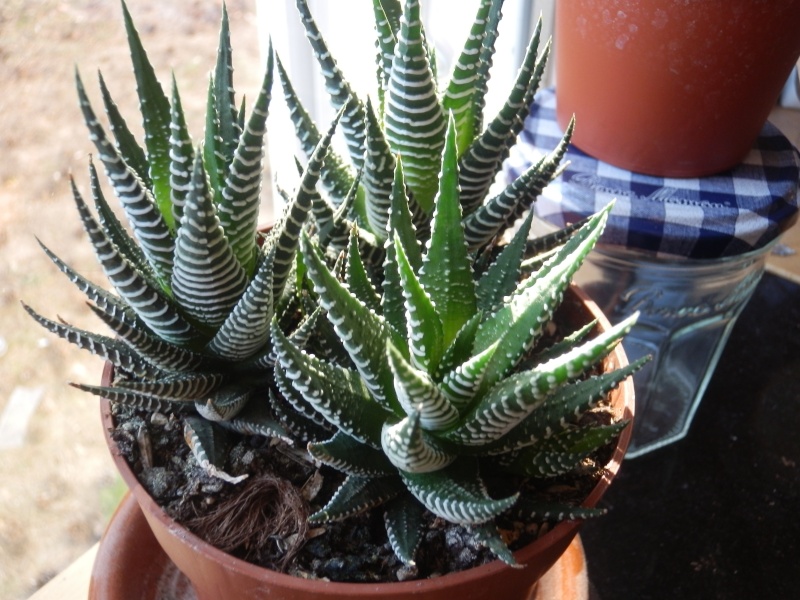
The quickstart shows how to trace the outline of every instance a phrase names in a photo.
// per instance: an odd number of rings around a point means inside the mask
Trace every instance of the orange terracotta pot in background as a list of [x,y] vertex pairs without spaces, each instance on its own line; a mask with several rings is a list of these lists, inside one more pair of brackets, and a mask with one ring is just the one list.
[[564,129],[573,114],[577,117],[573,143],[581,150],[605,162],[632,171],[654,175],[676,177],[700,177],[728,169],[739,163],[750,149],[769,114],[800,53],[800,0],[556,0],[554,43],[558,123]]
[[[511,568],[498,560],[482,566],[432,579],[380,584],[344,583],[301,579],[259,567],[222,552],[191,533],[167,515],[142,486],[110,436],[113,424],[109,401],[102,400],[102,419],[110,450],[116,465],[139,505],[158,543],[172,562],[191,582],[197,600],[247,600],[261,598],[273,598],[285,600],[376,598],[395,599],[417,597],[432,600],[478,600],[483,599],[526,600],[535,584],[556,562],[570,545],[579,530],[581,522],[562,522],[540,538],[517,552],[516,558],[525,568]],[[597,307],[574,285],[567,293],[559,315],[575,328],[596,318],[602,330],[611,326]],[[616,475],[629,443],[632,427],[627,427],[620,436],[604,475],[582,505],[591,507],[596,505]],[[632,419],[634,411],[633,385],[630,378],[613,391],[610,397],[612,409],[617,418]],[[622,346],[618,345],[605,362],[604,369],[615,369],[628,364]],[[93,576],[93,589],[117,589],[101,580],[102,572]],[[112,367],[108,363],[103,374],[103,386],[111,381]]]

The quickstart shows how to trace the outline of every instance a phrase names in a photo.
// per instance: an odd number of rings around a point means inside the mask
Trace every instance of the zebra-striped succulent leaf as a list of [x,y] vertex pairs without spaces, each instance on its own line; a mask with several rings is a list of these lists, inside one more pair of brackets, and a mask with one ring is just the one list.
[[412,268],[398,239],[394,239],[394,247],[396,267],[399,274],[400,289],[404,298],[407,332],[410,353],[413,364],[417,367],[427,372],[434,372],[442,357],[445,347],[442,321],[435,307],[432,299],[420,282],[419,278]]
[[351,160],[357,170],[362,168],[364,157],[364,149],[366,133],[366,120],[364,108],[362,102],[357,98],[331,54],[325,41],[312,16],[307,4],[307,0],[297,0],[296,4],[308,39],[319,62],[325,79],[326,87],[331,96],[335,109],[342,112],[342,123]]
[[184,421],[184,437],[200,467],[210,475],[232,484],[239,483],[248,477],[247,473],[237,476],[233,476],[224,471],[222,467],[227,455],[227,440],[222,429],[212,427],[211,423],[201,418],[189,415]]
[[535,519],[544,522],[557,522],[568,520],[586,519],[603,515],[608,511],[603,508],[569,507],[562,504],[527,498],[521,498],[515,506],[513,512],[518,517],[525,520],[531,520]]
[[437,386],[435,381],[424,371],[415,369],[392,344],[387,344],[387,351],[394,379],[395,389],[399,402],[408,415],[418,413],[421,425],[428,430],[445,430],[455,425],[459,419],[459,414],[457,409],[442,390]]
[[386,138],[393,153],[399,156],[403,162],[406,183],[412,192],[417,203],[428,213],[432,212],[446,125],[446,115],[437,97],[435,80],[423,34],[418,0],[406,0],[385,98],[384,119]]
[[212,391],[220,386],[225,379],[223,375],[216,373],[189,373],[169,376],[163,380],[141,381],[121,380],[116,383],[117,388],[131,391],[150,396],[155,396],[177,401],[191,400],[195,401],[202,400]]
[[455,64],[442,99],[442,105],[444,110],[453,114],[456,123],[457,137],[457,148],[459,156],[469,147],[480,128],[480,111],[478,105],[486,91],[486,80],[488,76],[488,69],[480,69],[480,63],[487,58],[481,51],[486,41],[493,52],[493,45],[486,37],[491,33],[495,35],[496,27],[486,27],[493,4],[496,8],[492,16],[499,22],[501,1],[493,0],[481,0],[467,40]]
[[[474,117],[474,126],[473,139],[481,133],[483,128],[485,101],[495,49],[495,45],[499,34],[499,27],[502,16],[502,7],[505,0],[493,0],[489,10],[488,17],[484,23],[485,31],[480,49],[479,58],[477,65],[478,76],[474,83],[474,91],[472,100]],[[469,45],[469,39],[464,46]]]
[[247,287],[247,274],[235,255],[228,238],[216,214],[213,195],[200,154],[195,159],[192,178],[192,189],[188,196],[175,244],[175,262],[172,274],[171,286],[175,298],[184,310],[195,322],[218,329],[236,305]]
[[497,349],[498,344],[494,344],[482,352],[468,358],[448,372],[442,377],[440,385],[442,392],[458,410],[462,414],[471,406],[481,387],[487,367]]
[[514,223],[528,209],[544,188],[557,174],[558,165],[567,149],[573,130],[573,123],[570,124],[561,142],[548,156],[544,157],[507,186],[501,193],[493,197],[477,208],[464,220],[465,236],[471,249],[475,250],[484,247],[502,231]]
[[177,83],[173,76],[171,97],[170,154],[170,176],[171,210],[174,223],[180,223],[187,195],[192,188],[191,179],[194,160],[194,149],[181,102],[180,95]]
[[153,192],[131,167],[127,166],[116,148],[112,145],[92,108],[80,77],[76,69],[76,86],[82,111],[92,139],[109,178],[120,201],[137,240],[150,265],[157,275],[160,285],[167,289],[172,270],[173,235],[167,222],[173,217],[170,209],[168,217],[164,217],[162,210],[157,204]]
[[220,426],[230,431],[244,435],[253,436],[260,436],[279,439],[290,445],[294,445],[296,441],[294,436],[287,430],[276,416],[275,404],[259,401],[252,402],[248,401],[235,416],[226,419],[214,421]]
[[499,499],[493,499],[488,495],[485,484],[479,475],[477,465],[468,459],[463,459],[438,471],[418,473],[399,471],[408,490],[432,513],[450,522],[465,525],[475,525],[488,522],[512,507],[518,498],[518,493]]
[[[233,82],[233,70],[229,23],[227,11],[223,11],[220,29],[217,59],[213,80],[214,84],[214,95],[216,102],[216,111],[220,144],[217,149],[223,160],[223,173],[227,173],[237,147],[241,133],[241,128],[238,121]],[[254,116],[258,114],[258,110],[253,112]],[[218,188],[222,187],[221,180]],[[266,71],[270,72],[270,66]]]
[[[252,112],[233,152],[226,178],[221,190],[221,199],[218,206],[218,213],[222,227],[226,232],[233,250],[239,262],[248,274],[252,274],[256,261],[256,240],[253,234],[258,225],[258,215],[261,187],[261,173],[264,154],[264,137],[266,133],[266,124],[271,93],[273,70],[273,55],[270,50],[264,80]],[[235,129],[231,124],[232,131],[238,131],[238,124]]]
[[399,408],[395,395],[390,368],[385,352],[386,343],[390,340],[392,333],[381,316],[369,310],[349,289],[339,282],[327,267],[308,237],[303,233],[301,244],[304,262],[308,269],[308,275],[314,285],[314,290],[320,297],[320,301],[344,346],[350,355],[370,394],[388,411],[393,412]]
[[531,446],[525,448],[514,454],[513,458],[505,465],[519,474],[536,477],[552,477],[569,472],[597,448],[602,446],[618,436],[622,429],[627,426],[628,422],[621,422],[610,425],[588,428],[570,429],[562,431]]
[[[314,187],[333,129],[319,142],[288,215],[265,241],[257,230],[267,114],[271,95],[273,57],[270,49],[262,86],[249,115],[236,106],[232,77],[233,67],[227,11],[223,8],[217,60],[209,85],[205,150],[194,150],[174,78],[169,100],[161,88],[128,9],[122,4],[144,129],[144,143],[138,144],[101,77],[100,87],[115,146],[92,108],[78,72],[75,85],[88,132],[129,222],[131,233],[122,225],[107,202],[93,165],[88,169],[97,216],[93,215],[73,181],[72,189],[78,213],[101,266],[116,294],[111,294],[74,271],[46,247],[41,246],[53,262],[89,300],[93,311],[117,337],[104,336],[49,319],[24,306],[31,316],[47,330],[113,363],[116,378],[107,386],[74,385],[84,391],[146,411],[169,411],[195,419],[187,428],[187,440],[205,469],[234,483],[219,467],[225,451],[212,457],[208,445],[226,430],[291,439],[271,407],[270,396],[275,393],[270,325],[275,317],[290,331],[303,320],[293,296],[302,293],[290,276],[294,269],[298,237],[309,212],[309,189]],[[380,423],[375,426],[375,444],[379,444]]]
[[137,88],[147,151],[148,176],[152,186],[151,191],[158,209],[168,228],[174,232],[175,224],[172,220],[170,182],[169,136],[171,119],[169,102],[156,76],[127,7],[123,1],[122,6],[125,25]]
[[386,477],[364,477],[349,475],[325,507],[309,516],[309,520],[313,523],[324,523],[329,521],[340,520],[358,514],[385,503],[403,493],[403,486],[398,477],[394,476]]
[[192,343],[196,338],[197,331],[180,313],[177,306],[163,290],[116,248],[107,232],[98,224],[73,182],[72,187],[74,199],[85,230],[95,250],[96,255],[107,277],[123,301],[138,315],[148,328],[164,339],[179,345]]
[[221,422],[229,421],[238,416],[254,395],[253,389],[244,382],[227,382],[213,391],[216,393],[212,396],[201,395],[195,402],[195,407],[199,414],[208,421]]
[[476,334],[474,350],[481,351],[498,342],[499,347],[487,369],[482,386],[484,390],[497,383],[519,362],[541,333],[545,324],[551,319],[572,277],[599,237],[611,206],[598,213],[593,220],[580,230],[532,277],[523,282],[504,305],[487,317],[479,327]]
[[384,245],[386,258],[383,267],[383,273],[381,307],[383,315],[389,325],[397,332],[405,332],[407,325],[403,289],[400,284],[401,274],[395,239],[397,239],[405,254],[405,260],[417,271],[422,263],[422,255],[409,206],[409,200],[406,192],[402,168],[402,164],[399,160],[395,166],[389,221],[387,225],[388,238]]
[[341,111],[330,127],[325,137],[321,139],[311,156],[308,164],[305,169],[293,201],[289,205],[286,210],[282,222],[277,225],[273,234],[274,244],[269,250],[273,270],[272,281],[273,295],[277,300],[283,295],[297,252],[300,233],[312,209],[313,198],[317,193],[315,187],[320,175],[321,169],[337,124],[342,114]]
[[70,383],[75,388],[115,403],[145,410],[149,412],[176,413],[190,413],[194,407],[194,401],[190,399],[179,399],[148,394],[115,386],[96,386],[77,383]]
[[[365,506],[361,491],[370,477],[382,478],[347,457],[353,443],[367,443],[372,457],[380,449],[408,491],[424,508],[451,522],[478,527],[474,535],[508,563],[514,560],[491,521],[514,505],[519,495],[492,496],[479,472],[481,463],[524,477],[549,477],[566,471],[617,435],[624,424],[605,427],[577,426],[577,418],[633,370],[586,379],[629,330],[635,318],[592,338],[587,325],[542,348],[545,332],[572,277],[600,235],[609,209],[599,212],[557,248],[540,270],[524,278],[522,267],[531,217],[526,218],[519,233],[476,273],[476,254],[469,251],[459,200],[456,121],[450,117],[430,225],[430,237],[422,249],[418,243],[402,178],[406,162],[397,161],[389,215],[381,301],[377,302],[366,264],[355,253],[355,229],[349,245],[349,267],[343,280],[305,233],[301,241],[302,258],[309,278],[354,368],[345,371],[318,352],[316,357],[292,346],[278,328],[273,332],[280,365],[285,368],[295,393],[341,431],[328,442],[311,445],[311,452],[321,460],[348,473],[348,478],[324,512],[326,519],[343,518],[362,509],[345,505],[350,498]],[[413,548],[406,542],[396,548],[403,561],[413,560]],[[357,375],[362,379],[362,389],[353,396]],[[359,420],[354,419],[355,405],[361,405]],[[387,527],[398,525],[387,516]]]
[[524,566],[517,563],[511,551],[506,543],[503,539],[495,524],[491,522],[486,522],[471,527],[474,536],[477,541],[488,548],[501,560],[508,565],[517,568],[523,568]]
[[383,451],[395,467],[402,473],[426,473],[439,471],[454,461],[457,457],[441,449],[422,427],[420,410],[412,410],[404,419],[395,424],[385,423],[382,431],[381,440]]
[[134,170],[147,186],[152,184],[145,152],[133,135],[117,106],[106,84],[102,73],[98,73],[98,81],[101,92],[105,110],[108,119],[111,132],[114,137],[118,151],[127,165]]
[[329,440],[309,444],[308,449],[312,457],[321,462],[329,465],[347,474],[365,477],[373,477],[391,475],[395,473],[394,467],[383,452],[361,442],[340,430]]
[[459,202],[458,171],[456,153],[455,124],[452,115],[448,122],[445,147],[441,162],[435,208],[432,220],[431,235],[419,274],[420,283],[430,296],[441,321],[444,347],[448,346],[461,328],[477,310],[474,276],[463,229],[458,224],[461,219],[461,208]]
[[379,117],[375,113],[371,101],[367,100],[366,108],[367,125],[366,130],[366,151],[364,183],[365,191],[366,216],[372,231],[382,238],[386,237],[396,161],[380,127]]
[[380,403],[371,398],[367,385],[355,372],[320,360],[302,351],[284,336],[273,319],[272,333],[276,354],[292,387],[304,398],[306,402],[328,421],[355,439],[375,447],[380,447],[380,428],[386,418],[392,415]]
[[[460,425],[444,434],[449,439],[463,445],[481,445],[498,440],[517,426],[551,394],[560,387],[579,377],[605,357],[621,338],[628,333],[636,319],[634,316],[591,340],[529,370],[509,376],[488,390],[463,416]],[[491,356],[498,356],[500,346]]]
[[272,261],[270,256],[261,258],[260,265],[246,289],[208,344],[207,349],[214,355],[227,360],[237,361],[247,359],[255,355],[269,343],[269,324],[274,313],[274,301],[272,291]]
[[476,294],[479,308],[486,310],[490,310],[500,303],[507,296],[513,292],[522,274],[522,266],[525,253],[526,242],[529,235],[534,214],[531,210],[510,242],[503,248],[497,258],[484,272],[477,284]]
[[38,239],[37,241],[43,251],[58,268],[87,298],[93,304],[105,312],[112,315],[117,319],[140,329],[145,329],[146,325],[141,321],[133,310],[116,295],[109,292],[82,276],[63,261]]
[[478,453],[503,455],[536,443],[563,429],[570,427],[577,423],[580,416],[592,408],[624,380],[646,364],[648,358],[644,358],[619,369],[584,379],[558,389],[549,395],[538,409],[529,414],[521,423],[506,435],[485,445],[475,448]]
[[386,510],[384,514],[384,521],[388,539],[396,556],[406,564],[411,566],[415,565],[414,556],[423,539],[424,529],[423,525],[424,513],[424,507],[410,493],[403,493],[386,504]]
[[101,335],[63,323],[56,322],[41,315],[26,304],[22,303],[23,308],[33,319],[50,332],[99,357],[110,362],[116,367],[131,373],[134,377],[151,378],[160,376],[160,370],[137,355],[129,346],[117,339]]
[[350,239],[347,250],[347,256],[345,268],[345,277],[348,287],[353,293],[367,308],[373,312],[378,311],[380,306],[380,296],[369,276],[364,265],[359,249],[359,241],[357,228],[354,227],[351,233]]
[[[322,137],[313,121],[299,99],[279,58],[276,58],[277,69],[284,93],[284,98],[288,106],[290,117],[294,125],[298,139],[306,155],[310,156]],[[354,177],[350,168],[342,158],[334,152],[328,152],[321,174],[321,180],[325,189],[329,192],[334,203],[339,204],[347,194],[353,183]]]
[[147,328],[130,322],[123,318],[119,318],[117,313],[106,308],[89,304],[90,308],[137,356],[146,361],[156,369],[170,373],[176,373],[212,369],[215,361],[211,357],[167,341],[161,338]]
[[373,0],[373,8],[376,31],[376,68],[378,111],[382,116],[384,107],[385,91],[389,80],[399,24],[402,11],[402,6],[399,0]]
[[[330,435],[332,427],[328,423],[323,414],[315,410],[294,387],[284,367],[279,362],[274,369],[275,381],[279,394],[271,392],[271,400],[277,415],[281,422],[300,439],[307,442],[327,439]],[[300,431],[304,432],[301,436]]]
[[460,181],[463,192],[462,202],[465,214],[469,214],[481,205],[492,183],[502,167],[502,162],[507,156],[523,126],[523,122],[534,93],[539,84],[549,52],[549,44],[537,61],[537,55],[541,26],[539,22],[530,43],[513,88],[500,112],[473,141],[467,151],[460,158]]
[[89,167],[91,192],[97,214],[97,220],[107,233],[110,240],[131,263],[137,271],[144,273],[153,281],[157,281],[158,277],[153,270],[144,253],[133,238],[124,227],[108,203],[102,190],[94,163],[90,160]]

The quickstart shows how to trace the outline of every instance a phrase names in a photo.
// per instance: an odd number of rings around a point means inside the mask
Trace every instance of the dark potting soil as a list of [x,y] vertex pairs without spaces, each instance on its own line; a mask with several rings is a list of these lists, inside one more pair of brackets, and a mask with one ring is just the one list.
[[[433,577],[489,563],[496,557],[474,539],[469,530],[431,515],[427,516],[426,530],[413,567],[405,566],[394,554],[387,539],[381,510],[375,510],[338,522],[315,526],[307,524],[307,516],[326,504],[343,479],[339,472],[310,462],[305,452],[279,441],[256,436],[232,435],[232,448],[224,470],[232,476],[247,474],[247,478],[234,485],[211,475],[201,468],[183,438],[183,423],[179,416],[146,412],[113,405],[116,428],[112,436],[141,483],[170,516],[209,543],[239,558],[271,569],[301,577],[353,582],[384,582]],[[526,481],[527,491],[547,500],[579,504],[594,486],[603,471],[595,466],[607,464],[612,445],[588,462],[583,473],[540,482]],[[549,524],[526,524],[498,519],[498,527],[513,550],[523,546],[550,529]],[[583,417],[610,423],[610,412],[600,408]]]

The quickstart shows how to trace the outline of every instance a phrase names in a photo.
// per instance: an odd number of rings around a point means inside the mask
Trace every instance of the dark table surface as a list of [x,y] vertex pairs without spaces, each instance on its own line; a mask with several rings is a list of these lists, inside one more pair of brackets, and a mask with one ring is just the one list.
[[581,531],[592,584],[600,600],[695,599],[743,599],[776,600],[800,598],[800,286],[767,272],[738,321],[685,439],[640,457],[623,462],[620,474],[601,503],[610,510],[608,515],[585,523]]

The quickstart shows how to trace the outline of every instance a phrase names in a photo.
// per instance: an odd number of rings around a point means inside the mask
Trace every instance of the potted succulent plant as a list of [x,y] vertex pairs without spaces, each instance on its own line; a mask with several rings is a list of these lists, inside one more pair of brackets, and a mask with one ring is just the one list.
[[[548,54],[537,57],[538,35],[532,40],[514,88],[500,114],[483,128],[482,109],[502,1],[482,0],[461,58],[441,98],[416,1],[375,0],[379,86],[375,102],[358,100],[332,60],[305,1],[297,6],[340,114],[324,134],[311,121],[271,52],[263,85],[250,113],[234,101],[229,24],[224,9],[217,64],[210,82],[204,143],[195,148],[187,131],[175,82],[168,100],[123,4],[145,131],[144,148],[135,140],[100,78],[112,139],[104,130],[77,76],[81,109],[103,166],[128,218],[132,235],[115,216],[90,165],[95,217],[73,183],[73,194],[82,222],[116,295],[84,279],[45,247],[52,260],[85,295],[115,337],[84,331],[26,309],[44,328],[108,360],[101,385],[75,385],[102,398],[111,450],[162,546],[191,580],[199,598],[261,597],[266,591],[284,598],[460,593],[474,599],[509,587],[502,597],[526,597],[530,587],[568,545],[580,519],[603,512],[594,507],[624,454],[633,407],[629,377],[643,362],[629,365],[617,344],[636,319],[598,329],[599,315],[569,281],[602,232],[608,211],[534,242],[528,240],[530,204],[556,172],[568,139],[496,196],[488,191],[523,122]],[[285,193],[289,204],[277,225],[259,233],[257,220],[265,128],[273,76],[276,65],[307,157],[298,190]],[[314,545],[333,552],[357,531],[361,546],[379,549],[374,583],[351,583],[341,561],[304,560],[297,547]],[[422,560],[433,538],[449,535],[470,543],[469,569],[435,578]],[[272,567],[256,566],[206,544],[189,531],[200,523],[213,540],[235,529],[231,552]],[[344,129],[353,166],[329,148],[336,128]],[[263,529],[290,514],[303,516],[294,530]],[[202,515],[183,528],[187,508]]]

